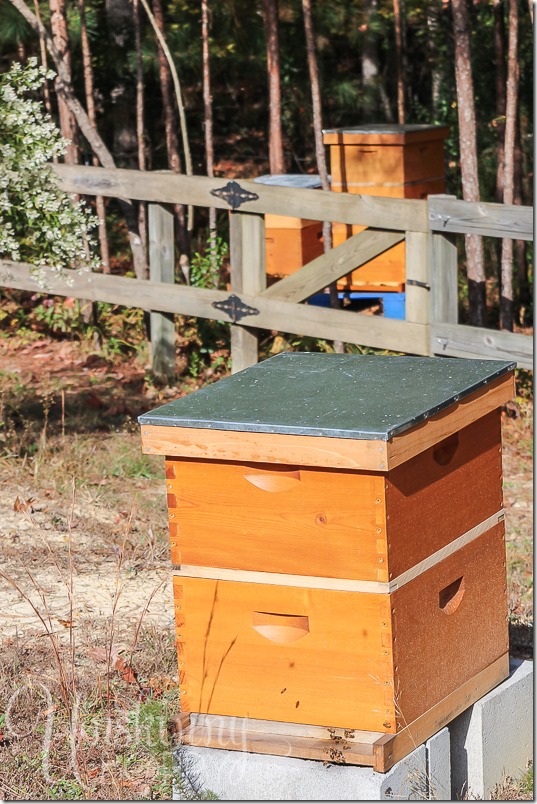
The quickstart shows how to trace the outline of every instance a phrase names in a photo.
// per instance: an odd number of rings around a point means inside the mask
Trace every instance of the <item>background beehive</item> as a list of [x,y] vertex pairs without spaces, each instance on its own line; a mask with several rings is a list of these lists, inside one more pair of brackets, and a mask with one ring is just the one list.
[[[337,192],[344,192],[385,197],[420,199],[432,194],[445,193],[444,141],[450,131],[445,127],[418,125],[397,126],[391,125],[372,125],[362,127],[328,130],[324,132],[324,144],[329,146],[330,154],[331,190]],[[405,283],[405,258],[404,243],[401,243],[354,271],[339,283],[340,289],[370,291],[402,291]],[[334,223],[332,227],[334,248],[365,227]]]
[[[266,272],[269,277],[282,277],[291,274],[323,253],[322,230],[322,222],[292,217],[267,214],[265,218],[265,252]],[[256,177],[255,182],[275,186],[315,189],[322,187],[318,175],[301,174],[270,175]]]

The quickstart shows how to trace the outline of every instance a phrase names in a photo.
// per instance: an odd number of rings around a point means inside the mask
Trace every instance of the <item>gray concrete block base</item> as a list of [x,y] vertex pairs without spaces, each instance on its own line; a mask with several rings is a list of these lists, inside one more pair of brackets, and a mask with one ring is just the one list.
[[511,660],[509,678],[490,692],[450,723],[452,770],[452,796],[454,800],[469,799],[489,800],[493,790],[509,776],[516,779],[521,777],[533,755],[533,661]]
[[[328,764],[317,761],[208,748],[183,747],[175,758],[183,783],[183,790],[177,784],[173,800],[184,800],[190,797],[193,790],[199,793],[210,791],[220,800],[323,801],[426,800],[430,798],[442,801],[450,788],[449,763],[449,735],[446,728],[425,744],[419,747],[385,774],[375,772],[371,768]],[[430,775],[429,765],[435,766]]]

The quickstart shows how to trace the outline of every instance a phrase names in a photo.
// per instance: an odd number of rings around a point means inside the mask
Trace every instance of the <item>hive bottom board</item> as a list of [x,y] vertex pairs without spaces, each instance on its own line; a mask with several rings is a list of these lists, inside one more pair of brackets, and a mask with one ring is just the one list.
[[371,766],[377,772],[385,772],[415,749],[506,678],[509,672],[509,654],[505,654],[471,678],[397,734],[386,734],[345,729],[329,729],[321,727],[220,716],[192,714],[182,716],[183,722],[182,743],[188,745],[309,759],[338,764]]

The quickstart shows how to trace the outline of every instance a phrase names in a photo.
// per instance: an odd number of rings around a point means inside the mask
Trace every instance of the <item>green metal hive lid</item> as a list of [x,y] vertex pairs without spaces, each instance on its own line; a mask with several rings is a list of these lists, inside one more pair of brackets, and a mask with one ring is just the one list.
[[355,126],[327,129],[323,129],[323,134],[383,134],[387,135],[400,134],[410,134],[429,131],[434,132],[446,129],[447,127],[443,125],[431,124],[364,124]]
[[371,440],[387,440],[453,404],[515,368],[514,362],[398,356],[370,356],[288,352],[276,356],[189,395],[164,405],[139,417],[139,424]]

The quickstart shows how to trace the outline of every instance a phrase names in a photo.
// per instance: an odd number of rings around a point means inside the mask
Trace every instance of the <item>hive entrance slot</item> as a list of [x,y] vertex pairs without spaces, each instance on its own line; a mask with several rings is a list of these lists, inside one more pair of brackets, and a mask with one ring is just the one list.
[[465,589],[464,577],[462,576],[454,581],[439,592],[439,608],[446,614],[451,614],[455,612],[459,606],[464,595]]

